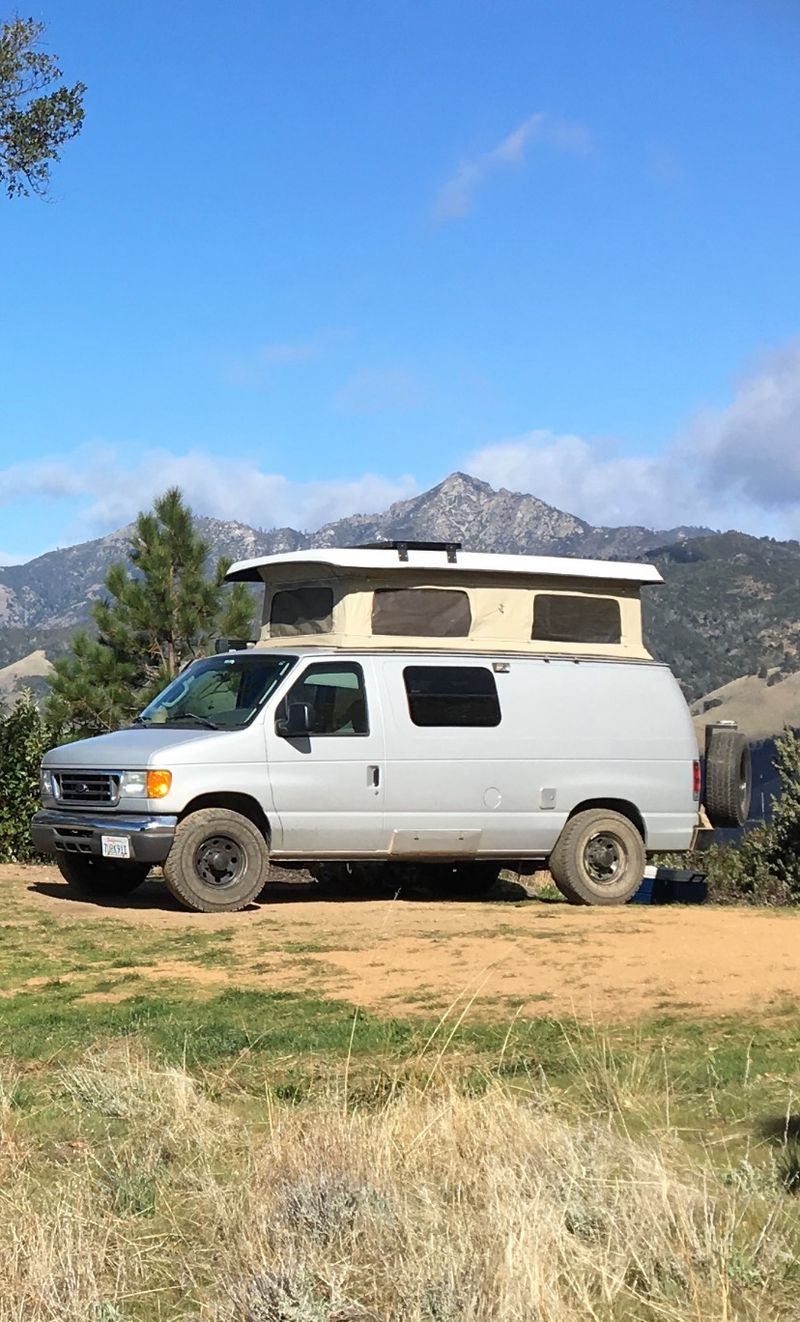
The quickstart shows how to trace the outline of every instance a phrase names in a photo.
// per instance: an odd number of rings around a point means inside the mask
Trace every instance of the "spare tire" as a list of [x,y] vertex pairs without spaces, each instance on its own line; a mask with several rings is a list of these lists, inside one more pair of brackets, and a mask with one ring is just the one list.
[[741,827],[749,818],[752,793],[752,771],[750,750],[745,736],[733,729],[718,727],[707,730],[705,770],[704,803],[712,827]]

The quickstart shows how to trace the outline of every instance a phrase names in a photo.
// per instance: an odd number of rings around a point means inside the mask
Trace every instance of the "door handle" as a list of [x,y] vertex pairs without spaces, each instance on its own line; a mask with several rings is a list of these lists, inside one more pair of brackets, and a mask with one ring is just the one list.
[[376,765],[370,765],[367,770],[367,782],[370,787],[378,788],[380,784],[380,767]]

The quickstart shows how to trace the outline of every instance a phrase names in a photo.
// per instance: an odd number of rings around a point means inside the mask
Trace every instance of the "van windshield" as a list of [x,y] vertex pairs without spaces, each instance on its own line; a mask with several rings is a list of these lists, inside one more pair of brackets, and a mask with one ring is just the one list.
[[243,653],[234,655],[223,655],[194,662],[162,691],[135,720],[135,724],[197,726],[214,729],[228,729],[247,725],[261,708],[296,661],[296,657]]

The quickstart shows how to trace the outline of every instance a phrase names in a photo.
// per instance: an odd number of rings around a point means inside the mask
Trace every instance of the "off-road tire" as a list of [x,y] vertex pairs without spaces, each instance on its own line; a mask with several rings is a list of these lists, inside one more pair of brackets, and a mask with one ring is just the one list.
[[172,846],[163,867],[164,878],[170,891],[185,907],[198,912],[234,912],[244,908],[255,900],[264,888],[269,866],[269,856],[267,844],[260,830],[247,818],[229,809],[207,808],[191,813],[178,823]]
[[151,865],[134,861],[110,860],[98,856],[60,852],[56,856],[56,865],[72,892],[87,898],[122,896],[129,894],[145,881]]
[[743,827],[749,817],[752,793],[752,770],[750,750],[745,736],[736,730],[714,729],[710,735],[705,764],[704,804],[711,824],[717,828]]
[[[599,808],[582,811],[567,821],[550,856],[549,869],[558,888],[569,902],[578,905],[618,905],[626,903],[636,892],[642,883],[646,859],[644,842],[640,833],[626,817],[611,810]],[[608,877],[600,875],[608,869]]]

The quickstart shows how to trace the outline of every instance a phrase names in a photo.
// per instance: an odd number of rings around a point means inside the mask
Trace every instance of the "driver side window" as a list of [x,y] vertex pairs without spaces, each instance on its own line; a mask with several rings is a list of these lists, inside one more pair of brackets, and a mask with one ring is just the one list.
[[365,735],[369,733],[368,715],[362,668],[355,663],[339,662],[313,663],[292,687],[285,701],[285,709],[296,703],[305,704],[310,710],[310,735]]

